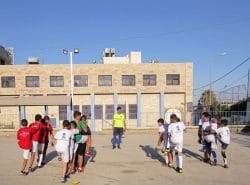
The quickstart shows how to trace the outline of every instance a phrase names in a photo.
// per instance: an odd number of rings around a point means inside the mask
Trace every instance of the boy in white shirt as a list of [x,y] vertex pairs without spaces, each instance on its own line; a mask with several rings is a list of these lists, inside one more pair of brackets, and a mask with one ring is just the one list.
[[168,136],[168,124],[166,124],[164,123],[164,119],[160,118],[161,119],[158,119],[159,132],[158,147],[159,145],[160,147],[163,140],[163,144],[162,153],[164,153],[165,159],[165,164],[163,165],[167,166],[169,163],[169,159],[168,154],[169,156],[170,146]]
[[204,162],[209,163],[210,163],[211,146],[211,142],[210,139],[212,140],[215,138],[208,135],[210,135],[210,130],[211,126],[209,121],[210,117],[209,113],[205,112],[203,113],[202,130],[202,141],[204,144]]
[[223,158],[224,162],[224,168],[228,168],[228,164],[227,160],[226,151],[227,148],[230,143],[230,130],[228,126],[227,127],[228,121],[226,119],[222,119],[220,124],[220,128],[218,128],[217,133],[217,137],[218,139],[221,143],[221,154]]
[[67,174],[69,159],[70,161],[70,146],[72,138],[72,132],[68,129],[70,129],[70,124],[68,120],[64,120],[63,123],[63,129],[57,132],[55,136],[54,137],[56,141],[55,148],[57,152],[57,153],[61,154],[62,159],[63,163],[62,180],[61,182],[64,183],[67,181],[66,172]]
[[169,166],[173,168],[172,161],[173,163],[172,152],[175,151],[176,162],[177,166],[176,170],[180,173],[183,173],[183,168],[182,170],[183,164],[183,158],[182,154],[183,146],[183,137],[184,131],[186,128],[183,122],[177,122],[178,117],[174,114],[173,113],[170,117],[171,122],[168,128],[168,133],[170,141],[170,153]]

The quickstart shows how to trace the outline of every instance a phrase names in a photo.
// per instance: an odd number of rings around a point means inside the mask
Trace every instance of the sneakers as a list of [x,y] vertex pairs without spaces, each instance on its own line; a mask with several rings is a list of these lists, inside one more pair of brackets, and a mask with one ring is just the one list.
[[91,152],[87,152],[84,154],[88,157],[93,157],[93,154]]
[[64,177],[61,179],[61,183],[66,183],[67,181],[66,177]]
[[168,164],[169,168],[173,168],[175,166],[171,163]]
[[120,145],[118,145],[118,149],[121,149]]
[[58,156],[58,161],[62,161],[62,157],[60,156]]
[[28,170],[28,172],[34,172],[35,170],[35,168],[29,167]]
[[24,176],[28,175],[28,172],[22,171],[21,170],[20,175],[24,175]]
[[112,149],[115,149],[117,147],[113,145]]
[[226,168],[229,168],[227,164],[226,164],[222,167]]
[[178,171],[178,173],[183,173],[183,169],[181,168],[179,168]]

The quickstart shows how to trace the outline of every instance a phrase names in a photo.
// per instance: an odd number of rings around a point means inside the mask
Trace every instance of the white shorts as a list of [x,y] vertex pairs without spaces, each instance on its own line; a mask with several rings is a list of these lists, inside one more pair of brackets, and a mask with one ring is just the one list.
[[33,153],[37,152],[38,146],[38,141],[32,141],[32,148],[31,152],[33,152]]
[[183,143],[170,143],[170,149],[173,150],[177,151],[178,152],[182,152],[183,148]]
[[70,152],[68,151],[64,151],[66,152],[58,152],[58,154],[60,154],[63,162],[67,163],[68,161],[69,163],[70,157]]
[[28,160],[29,156],[29,154],[30,150],[27,150],[23,149],[23,158],[27,160]]

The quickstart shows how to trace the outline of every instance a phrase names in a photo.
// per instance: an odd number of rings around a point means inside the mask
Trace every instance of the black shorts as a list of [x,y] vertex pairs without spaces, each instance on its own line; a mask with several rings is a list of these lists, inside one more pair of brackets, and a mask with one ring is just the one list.
[[86,149],[86,143],[79,143],[78,146],[77,151],[78,155],[82,155],[80,156],[85,155]]
[[119,128],[115,127],[113,133],[113,135],[123,135],[123,128]]

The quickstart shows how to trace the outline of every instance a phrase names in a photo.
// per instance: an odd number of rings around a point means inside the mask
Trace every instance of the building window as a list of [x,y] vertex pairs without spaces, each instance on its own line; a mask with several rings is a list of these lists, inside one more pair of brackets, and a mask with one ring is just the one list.
[[103,106],[101,105],[95,105],[94,108],[95,119],[101,119],[102,121],[103,117]]
[[64,76],[50,76],[50,87],[64,87]]
[[86,75],[75,75],[74,78],[74,86],[77,87],[87,87],[88,85],[88,76]]
[[24,77],[26,78],[26,87],[40,87],[40,81],[39,76],[28,76]]
[[82,108],[82,114],[87,116],[88,119],[92,118],[91,117],[91,106],[89,105],[83,105]]
[[135,86],[135,75],[122,75],[122,86]]
[[67,120],[67,106],[65,105],[60,105],[59,108],[59,120]]
[[129,104],[129,119],[137,119],[137,104]]
[[4,77],[5,76],[1,77],[1,84],[2,88],[14,88],[15,86],[15,77],[13,76],[8,76]]
[[166,77],[166,81],[167,85],[180,85],[180,74],[167,74]]
[[114,105],[113,105],[109,104],[111,105],[106,105],[105,110],[105,115],[106,113],[105,118],[108,120],[112,120],[113,119],[114,109]]
[[112,75],[99,75],[98,78],[98,85],[101,86],[112,86]]
[[155,74],[145,74],[147,75],[143,75],[143,86],[156,86],[156,78],[157,78]]

